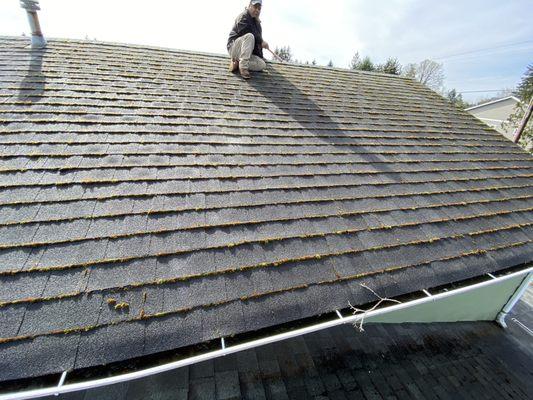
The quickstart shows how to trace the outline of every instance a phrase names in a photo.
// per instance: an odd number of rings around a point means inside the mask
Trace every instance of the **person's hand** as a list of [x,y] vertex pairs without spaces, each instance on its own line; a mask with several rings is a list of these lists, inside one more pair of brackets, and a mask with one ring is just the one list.
[[263,41],[262,44],[262,48],[267,49],[269,49],[269,46],[267,42],[265,41]]

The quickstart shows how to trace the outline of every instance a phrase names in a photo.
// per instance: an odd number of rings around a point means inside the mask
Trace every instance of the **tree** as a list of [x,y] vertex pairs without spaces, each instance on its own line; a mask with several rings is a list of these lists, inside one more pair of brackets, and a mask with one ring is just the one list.
[[533,96],[533,64],[529,64],[527,68],[525,73],[522,78],[522,79],[517,88],[517,95],[522,101],[527,103]]
[[418,78],[421,83],[431,88],[438,89],[442,86],[444,79],[444,74],[443,65],[436,62],[428,59],[423,61],[419,64],[418,71]]
[[389,57],[384,64],[374,64],[371,59],[367,55],[362,61],[360,55],[357,51],[350,62],[350,69],[356,70],[371,71],[376,71],[390,74],[399,75],[401,74],[402,66],[396,58]]
[[359,68],[356,68],[363,71],[375,71],[376,69],[373,63],[370,58],[371,57],[366,56],[360,63]]
[[[502,126],[506,129],[512,130],[516,130],[521,123],[525,113],[529,105],[529,102],[521,102],[515,106],[514,110],[506,122],[502,123]],[[518,144],[531,153],[533,153],[533,122],[531,118],[530,119],[522,133],[521,137]]]
[[416,79],[417,69],[417,64],[413,63],[410,63],[406,65],[404,70],[403,73],[404,76],[412,79]]
[[334,65],[331,59],[327,65],[327,67],[331,67],[330,68],[334,67]]
[[381,72],[394,75],[400,75],[402,70],[402,66],[401,65],[397,59],[392,57],[387,59],[387,61],[383,64],[378,66],[376,70],[380,72]]
[[446,93],[446,98],[455,106],[464,110],[470,106],[470,104],[463,100],[462,95],[463,94],[458,93],[454,88]]
[[417,64],[408,64],[405,69],[404,76],[411,78],[436,91],[439,91],[442,87],[444,80],[444,74],[443,65],[432,60],[427,59]]
[[292,52],[291,51],[290,46],[285,46],[287,47],[279,47],[281,48],[276,47],[274,53],[284,61],[287,62],[291,62],[293,58]]
[[376,68],[370,58],[370,57],[366,56],[362,61],[358,52],[356,52],[351,61],[350,65],[350,69],[356,70],[369,71],[374,71],[377,69]]
[[[502,124],[504,128],[511,129],[515,129],[521,123],[525,113],[533,96],[533,64],[530,64],[517,87],[516,95],[520,98],[521,102],[516,105],[513,112],[507,121]],[[529,152],[533,152],[533,120],[530,119],[524,130],[518,143]]]
[[361,62],[359,53],[357,52],[356,52],[351,61],[349,68],[353,70],[358,70]]
[[295,59],[290,46],[285,46],[283,47],[276,47],[274,53],[279,57],[285,62],[288,62],[296,64],[307,65],[317,65],[316,59],[311,62],[307,60],[303,61],[304,60]]

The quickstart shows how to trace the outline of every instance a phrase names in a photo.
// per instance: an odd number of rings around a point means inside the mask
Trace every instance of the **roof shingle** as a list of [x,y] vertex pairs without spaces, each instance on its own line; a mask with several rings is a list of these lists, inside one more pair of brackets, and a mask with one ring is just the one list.
[[[411,80],[387,75],[274,63],[248,83],[226,72],[227,57],[143,47],[52,39],[45,50],[27,50],[23,39],[0,38],[0,263],[1,356],[0,380],[28,377],[123,360],[324,313],[372,299],[360,286],[361,282],[390,297],[513,266],[533,259],[532,231],[533,160],[530,155],[429,90]],[[211,384],[220,386],[222,375]]]

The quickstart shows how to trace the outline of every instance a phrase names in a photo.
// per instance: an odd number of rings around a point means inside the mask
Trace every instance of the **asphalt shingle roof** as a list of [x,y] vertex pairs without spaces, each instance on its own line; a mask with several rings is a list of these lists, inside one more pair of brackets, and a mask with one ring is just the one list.
[[311,316],[371,300],[373,296],[359,285],[365,283],[384,295],[393,296],[514,266],[533,259],[532,157],[471,116],[454,108],[438,95],[410,80],[393,76],[324,68],[273,64],[248,82],[226,72],[227,57],[161,49],[77,41],[51,40],[46,50],[28,50],[26,39],[0,38],[0,381],[123,360]]

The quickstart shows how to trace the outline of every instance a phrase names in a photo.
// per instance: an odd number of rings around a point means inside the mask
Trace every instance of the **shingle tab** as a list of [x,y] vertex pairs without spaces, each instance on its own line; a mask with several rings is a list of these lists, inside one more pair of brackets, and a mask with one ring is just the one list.
[[[13,342],[0,346],[8,361],[33,367],[0,373],[0,380],[60,372],[64,366],[80,368],[155,353],[327,312],[372,298],[361,282],[391,297],[531,261],[533,213],[531,209],[533,159],[530,155],[419,84],[398,76],[273,63],[249,82],[227,72],[225,56],[78,41],[50,40],[46,52],[31,53],[22,39],[0,38],[0,57],[7,63],[0,84],[8,96],[0,107],[0,273],[3,337]],[[219,397],[301,395],[318,391],[307,380],[288,387],[277,376],[259,390],[249,378],[237,392],[234,377],[206,376],[207,394],[217,393]],[[320,383],[333,395],[349,378]],[[27,66],[42,59],[47,67],[36,76]],[[67,355],[44,361],[65,343]]]

